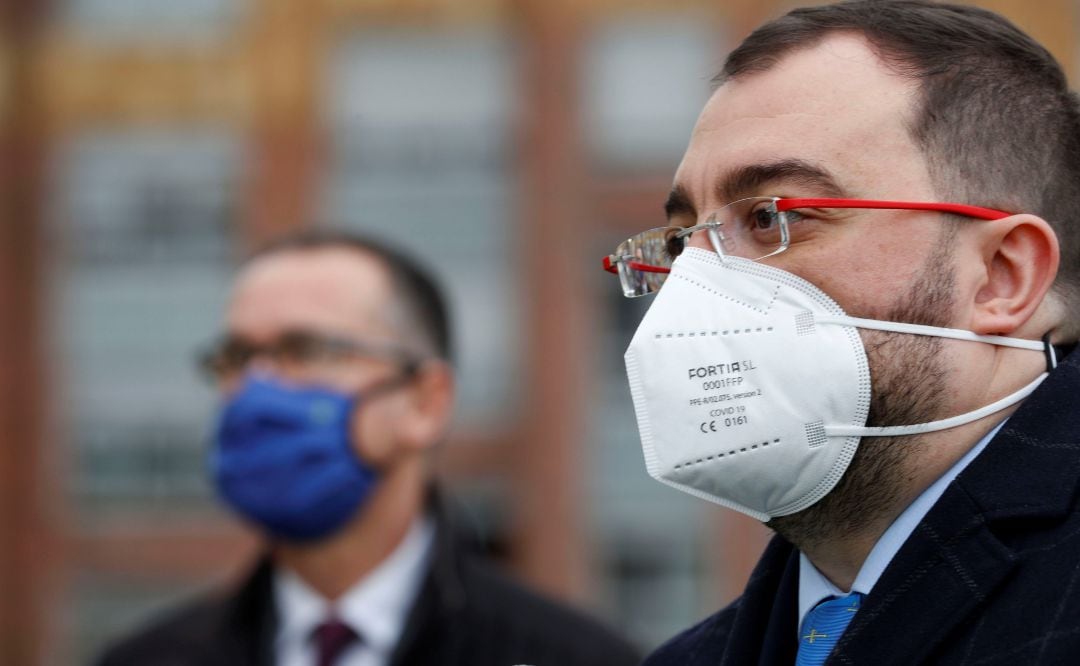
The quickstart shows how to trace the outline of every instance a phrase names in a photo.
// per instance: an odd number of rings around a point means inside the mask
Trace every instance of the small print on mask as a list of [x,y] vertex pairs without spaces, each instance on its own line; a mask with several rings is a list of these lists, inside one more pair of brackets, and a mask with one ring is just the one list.
[[749,424],[749,417],[745,401],[755,398],[759,398],[763,395],[760,388],[748,388],[747,380],[758,366],[750,358],[739,361],[728,362],[690,368],[687,373],[693,389],[700,389],[700,397],[690,397],[688,406],[706,408],[705,418],[699,423],[699,430],[704,434],[720,432],[722,428],[731,428]]

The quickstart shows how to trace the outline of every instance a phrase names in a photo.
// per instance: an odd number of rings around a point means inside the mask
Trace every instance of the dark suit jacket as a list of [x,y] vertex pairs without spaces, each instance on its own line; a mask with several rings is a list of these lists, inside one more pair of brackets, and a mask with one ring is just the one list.
[[[833,651],[828,664],[908,665],[921,663],[987,665],[1080,664],[1080,515],[1077,492],[1080,481],[1080,353],[1071,353],[1014,414],[984,450],[947,489],[890,563]],[[798,550],[778,536],[767,547],[739,600],[666,643],[645,661],[648,666],[742,666],[756,664],[793,664],[796,651]]]
[[[465,551],[443,511],[438,512],[433,562],[414,607],[410,610],[403,634],[392,658],[392,666],[511,666],[518,663],[539,666],[628,666],[639,663],[639,655],[630,645],[591,619],[537,596],[505,578]],[[203,600],[164,618],[107,651],[99,666],[273,666],[273,645],[277,624],[272,588],[272,564],[265,558],[239,590],[221,597]]]

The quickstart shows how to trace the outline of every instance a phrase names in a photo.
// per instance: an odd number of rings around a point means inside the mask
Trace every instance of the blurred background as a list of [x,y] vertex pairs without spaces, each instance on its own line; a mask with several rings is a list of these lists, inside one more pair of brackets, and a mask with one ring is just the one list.
[[[257,549],[257,540],[217,506],[204,474],[205,437],[214,397],[193,370],[194,352],[216,335],[233,264],[247,249],[284,230],[319,224],[360,230],[399,244],[428,263],[445,284],[454,310],[462,390],[457,425],[440,461],[442,475],[493,552],[523,578],[608,619],[647,649],[737,595],[767,535],[763,527],[654,483],[646,475],[620,357],[647,303],[626,301],[599,261],[625,235],[658,224],[667,187],[723,56],[749,29],[792,3],[733,0],[3,0],[0,28],[0,479],[0,664],[84,664],[108,641],[168,604],[240,575]],[[1077,70],[1078,0],[988,0],[977,4],[1004,12],[1052,49],[1072,75]]]

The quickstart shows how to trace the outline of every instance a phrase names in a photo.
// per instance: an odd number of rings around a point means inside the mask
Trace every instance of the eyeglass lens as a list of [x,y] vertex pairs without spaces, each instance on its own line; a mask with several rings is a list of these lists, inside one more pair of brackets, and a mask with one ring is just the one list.
[[637,297],[657,291],[664,282],[673,263],[693,237],[695,241],[700,233],[706,240],[706,246],[723,256],[734,256],[749,259],[758,259],[775,253],[786,246],[788,235],[786,215],[777,211],[774,197],[756,197],[736,201],[716,211],[706,223],[689,228],[671,226],[654,228],[633,236],[616,247],[615,256],[620,259],[617,268],[625,297]]
[[277,363],[293,366],[308,365],[324,361],[338,361],[357,352],[356,346],[349,342],[308,332],[288,332],[270,343],[257,344],[238,337],[227,337],[208,350],[200,360],[201,369],[212,379],[219,380],[242,374],[256,357],[265,357]]

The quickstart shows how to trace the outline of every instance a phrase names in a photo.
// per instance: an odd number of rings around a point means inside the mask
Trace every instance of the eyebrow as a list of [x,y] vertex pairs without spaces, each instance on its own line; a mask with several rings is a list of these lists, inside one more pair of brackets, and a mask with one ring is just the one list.
[[[727,174],[716,186],[717,199],[728,202],[760,194],[766,185],[783,184],[797,185],[811,189],[815,195],[833,198],[843,198],[847,194],[831,174],[824,168],[803,160],[789,159],[769,163],[746,165]],[[664,206],[668,218],[678,215],[697,216],[697,211],[686,188],[676,183],[670,192]]]
[[667,219],[680,215],[691,217],[697,217],[696,209],[685,187],[676,183],[669,193],[664,205],[664,209]]

